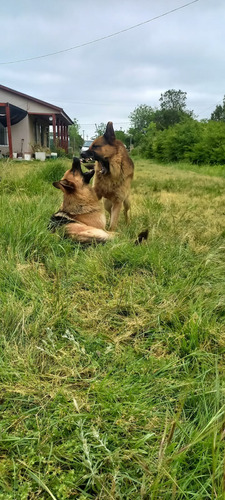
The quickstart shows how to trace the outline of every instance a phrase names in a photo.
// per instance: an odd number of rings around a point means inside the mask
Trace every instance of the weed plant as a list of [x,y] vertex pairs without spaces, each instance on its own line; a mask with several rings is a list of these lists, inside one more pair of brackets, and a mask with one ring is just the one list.
[[[136,160],[132,196],[132,221],[127,228],[121,215],[117,237],[104,245],[83,247],[47,230],[49,218],[61,205],[61,192],[52,187],[52,182],[59,179],[71,163],[65,159],[45,163],[0,161],[1,216],[0,221],[0,323],[1,327],[0,388],[1,421],[0,444],[0,500],[73,499],[121,500],[224,499],[225,378],[224,371],[225,331],[224,257],[225,213],[225,182],[223,169],[202,166],[191,171],[188,165],[156,165],[147,160]],[[141,246],[133,245],[138,232],[149,227],[149,240]]]

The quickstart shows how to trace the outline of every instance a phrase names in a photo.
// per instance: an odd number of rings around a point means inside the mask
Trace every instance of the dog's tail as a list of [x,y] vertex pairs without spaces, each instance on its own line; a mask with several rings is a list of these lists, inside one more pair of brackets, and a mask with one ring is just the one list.
[[134,243],[136,244],[134,245],[138,245],[142,243],[142,242],[147,240],[148,239],[148,235],[149,233],[148,229],[145,230],[139,233],[138,237],[137,238]]

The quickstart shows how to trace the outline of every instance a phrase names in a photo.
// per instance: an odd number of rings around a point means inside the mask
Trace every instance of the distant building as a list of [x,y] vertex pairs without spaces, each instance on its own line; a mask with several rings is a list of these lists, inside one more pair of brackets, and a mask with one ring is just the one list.
[[48,148],[50,145],[50,135],[49,128],[52,131],[53,143],[59,147],[68,151],[68,126],[73,124],[73,122],[63,109],[12,89],[0,85],[0,154],[7,155],[12,158],[14,153],[21,154],[32,153],[35,146],[37,151],[38,145],[42,148]]

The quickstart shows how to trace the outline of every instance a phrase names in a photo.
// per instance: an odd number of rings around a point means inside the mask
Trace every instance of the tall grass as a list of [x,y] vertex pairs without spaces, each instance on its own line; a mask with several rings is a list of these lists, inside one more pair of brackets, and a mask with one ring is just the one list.
[[[57,180],[70,165],[69,159],[41,163],[1,162],[0,275],[0,322],[1,328],[0,389],[1,418],[0,451],[0,500],[57,499],[125,499],[225,499],[224,431],[225,415],[224,386],[225,319],[224,268],[225,186],[224,173],[217,168],[215,177],[211,167],[202,167],[194,172],[183,166],[161,166],[137,159],[132,195],[132,222],[126,229],[122,215],[117,238],[104,245],[83,247],[47,231],[48,220],[61,203],[61,193],[52,187],[52,181]],[[138,232],[149,227],[149,241],[139,246],[133,245]]]

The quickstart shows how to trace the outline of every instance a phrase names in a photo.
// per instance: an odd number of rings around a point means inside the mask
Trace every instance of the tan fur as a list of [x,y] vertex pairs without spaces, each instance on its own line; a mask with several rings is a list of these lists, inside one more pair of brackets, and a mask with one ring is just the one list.
[[83,243],[90,243],[94,241],[99,242],[104,242],[114,237],[114,234],[112,233],[107,232],[102,229],[98,229],[94,227],[84,224],[71,223],[66,226],[66,234],[73,239],[75,239],[80,242]]
[[[84,175],[80,167],[71,168],[71,170],[67,170],[62,179],[59,181],[52,183],[55,187],[62,190],[63,194],[63,202],[60,208],[60,213],[62,213],[71,221],[65,225],[65,233],[71,238],[84,243],[90,243],[93,241],[101,242],[102,241],[106,241],[114,236],[112,233],[105,231],[106,220],[104,210],[93,187],[90,186],[84,182]],[[71,222],[73,219],[75,223]]]
[[133,162],[130,158],[123,143],[115,138],[115,135],[112,122],[108,122],[105,134],[94,140],[89,149],[85,154],[88,156],[92,155],[94,159],[96,159],[95,167],[94,188],[97,195],[98,199],[104,198],[104,204],[106,209],[110,214],[110,230],[115,230],[119,217],[123,205],[126,222],[129,222],[130,196],[131,183],[134,171],[134,166]]

